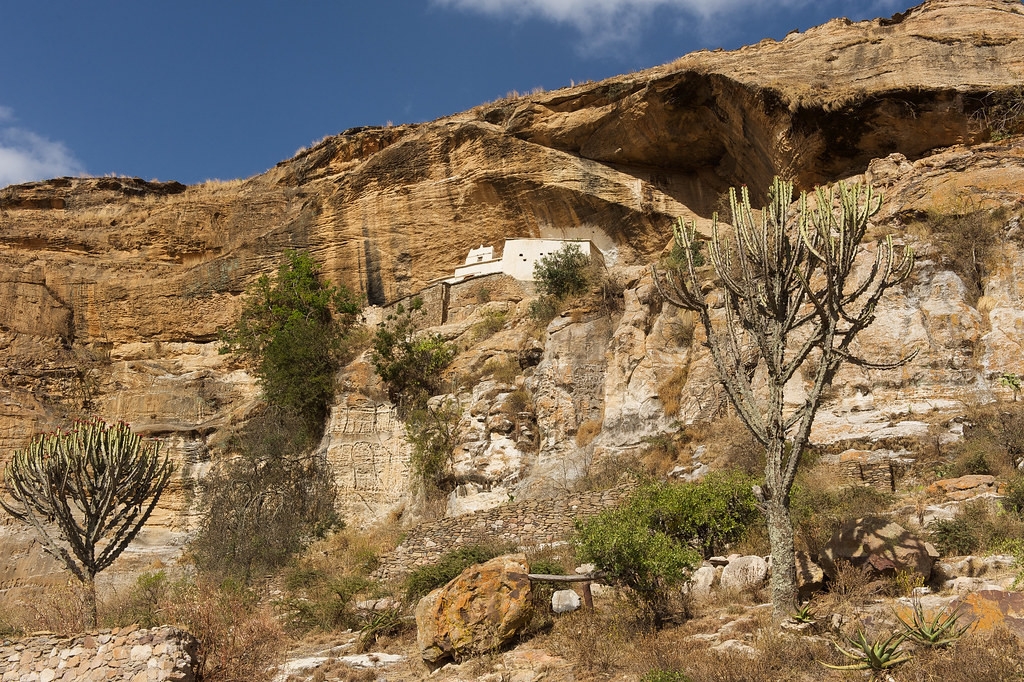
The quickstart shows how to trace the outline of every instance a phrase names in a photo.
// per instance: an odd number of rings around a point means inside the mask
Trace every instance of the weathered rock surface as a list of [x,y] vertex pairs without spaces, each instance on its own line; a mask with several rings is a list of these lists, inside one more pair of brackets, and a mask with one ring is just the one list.
[[741,556],[730,561],[723,569],[719,580],[721,589],[728,591],[742,591],[754,589],[763,586],[768,577],[769,567],[765,559],[759,556]]
[[1018,637],[1024,639],[1024,593],[1001,590],[981,590],[970,594],[952,603],[951,608],[962,606],[964,613],[963,619],[974,618],[974,629],[979,632],[990,632],[1005,627]]
[[862,568],[875,576],[893,576],[900,571],[911,571],[923,577],[926,582],[930,578],[934,562],[938,555],[934,548],[898,524],[882,517],[864,517],[843,523],[826,545],[819,557],[822,568],[831,577],[835,577],[837,570],[837,562],[846,562],[855,567]]
[[416,609],[417,641],[423,660],[431,664],[437,664],[447,658],[458,660],[464,657],[497,649],[527,623],[531,613],[530,596],[530,584],[525,554],[503,556],[469,568],[446,586],[433,591],[419,602]]

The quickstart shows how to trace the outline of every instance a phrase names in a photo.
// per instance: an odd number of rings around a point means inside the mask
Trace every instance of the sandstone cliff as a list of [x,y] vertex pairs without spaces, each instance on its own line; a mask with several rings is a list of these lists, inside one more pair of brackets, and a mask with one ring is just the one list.
[[[877,228],[912,242],[923,257],[912,283],[888,301],[881,322],[862,343],[888,357],[911,345],[922,350],[913,364],[892,376],[849,369],[817,427],[819,440],[915,434],[914,414],[992,397],[998,372],[1024,373],[1021,235],[1024,144],[1018,136],[992,143],[985,116],[997,94],[1024,81],[1024,6],[1012,0],[932,0],[891,18],[854,23],[843,20],[732,52],[697,52],[655,69],[561,90],[494,102],[427,124],[347,130],[251,179],[191,186],[123,178],[66,178],[0,189],[0,463],[35,431],[49,429],[81,411],[127,421],[144,433],[163,438],[182,465],[176,488],[127,562],[137,566],[171,558],[188,529],[187,496],[222,439],[253,405],[258,392],[249,374],[217,351],[216,332],[234,320],[242,291],[254,278],[275,268],[283,248],[307,248],[335,281],[344,281],[378,306],[418,291],[462,261],[470,247],[514,237],[575,235],[594,239],[625,289],[622,310],[593,310],[558,319],[543,333],[543,349],[510,385],[482,382],[467,395],[466,443],[459,465],[493,491],[485,504],[574,477],[601,455],[631,449],[677,422],[706,418],[719,409],[712,375],[698,343],[678,331],[686,322],[659,301],[643,268],[667,245],[671,220],[684,215],[705,224],[729,185],[748,184],[756,196],[777,172],[791,175],[803,187],[857,175],[878,185],[887,197]],[[381,514],[406,490],[407,464],[401,429],[388,408],[366,397],[367,368],[351,367],[325,440],[353,513]],[[994,229],[1001,246],[969,287],[929,232],[918,227],[929,210],[959,210],[1001,208]],[[484,342],[472,342],[473,303],[443,330],[469,347],[465,367],[530,350],[530,334],[515,325]],[[0,592],[53,571],[25,531],[0,524],[0,539],[16,559],[0,566]],[[688,367],[679,415],[666,416],[658,388],[679,365]],[[523,422],[504,423],[489,405],[505,401],[519,387],[532,397]],[[507,290],[500,298],[514,320],[521,316],[527,292]],[[601,426],[593,442],[575,436],[587,421]]]

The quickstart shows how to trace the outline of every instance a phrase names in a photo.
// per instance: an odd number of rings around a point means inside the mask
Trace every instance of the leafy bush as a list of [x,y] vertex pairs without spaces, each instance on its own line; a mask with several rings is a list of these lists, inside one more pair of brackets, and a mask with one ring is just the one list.
[[274,278],[263,275],[244,293],[242,314],[234,327],[221,333],[222,353],[232,352],[250,363],[267,402],[299,414],[304,427],[316,437],[320,435],[334,392],[334,376],[348,352],[348,337],[355,324],[359,306],[355,296],[344,286],[335,287],[327,280],[321,278],[319,266],[308,253],[288,250]]
[[558,313],[558,303],[553,297],[543,296],[533,300],[529,303],[527,313],[530,318],[538,325],[547,325]]
[[405,595],[408,602],[416,601],[435,589],[445,585],[459,575],[470,566],[487,561],[503,554],[506,548],[497,546],[472,545],[456,549],[441,556],[437,563],[420,567],[412,571],[404,581]]
[[623,507],[605,512],[583,523],[578,523],[574,540],[580,560],[591,562],[619,583],[631,589],[659,622],[666,614],[669,589],[685,581],[701,558],[722,550],[726,545],[742,536],[758,515],[749,479],[739,474],[712,474],[699,483],[675,485],[657,483],[645,485],[632,494]]
[[752,490],[752,480],[739,473],[714,472],[697,483],[674,485],[657,484],[644,486],[631,497],[630,506],[648,517],[653,527],[697,550],[705,558],[724,551],[727,545],[740,539],[760,517]]
[[579,558],[583,561],[592,563],[615,582],[630,589],[641,604],[649,610],[657,624],[668,614],[669,590],[687,580],[693,570],[700,562],[700,557],[693,548],[666,533],[642,505],[628,504],[624,507],[606,511],[582,523],[577,522],[574,540]]
[[439,402],[411,412],[406,419],[407,434],[412,447],[411,463],[413,472],[430,497],[435,493],[447,493],[454,489],[455,481],[452,472],[454,452],[459,443],[459,425],[462,414],[462,407],[455,398],[445,398]]
[[1024,519],[1024,475],[1017,473],[1007,484],[1005,494],[1001,503],[1004,510],[1017,516]]
[[135,623],[144,628],[151,628],[162,624],[163,620],[161,609],[163,603],[169,598],[172,586],[165,572],[161,570],[153,573],[149,572],[139,575],[126,594],[114,603],[107,605],[101,619],[106,627],[126,626]]
[[581,294],[586,291],[590,281],[589,273],[590,259],[582,250],[579,244],[569,242],[556,251],[540,258],[534,266],[534,279],[541,294],[560,300],[568,296]]
[[474,325],[472,329],[473,339],[477,341],[488,338],[504,328],[507,320],[507,312],[503,310],[485,310],[482,314],[482,319]]
[[286,576],[287,596],[280,604],[290,627],[301,632],[312,630],[333,631],[359,626],[359,620],[352,606],[355,596],[373,585],[369,580],[360,576],[332,576],[317,570],[300,570]]
[[938,521],[931,527],[931,538],[939,551],[944,555],[963,555],[989,551],[999,551],[1008,544],[1020,538],[1024,531],[1024,520],[1014,514],[999,511],[984,498],[964,503],[953,518]]
[[403,416],[415,410],[424,408],[430,397],[441,392],[441,372],[454,360],[457,350],[454,345],[446,342],[439,334],[429,335],[417,334],[415,314],[422,313],[422,300],[417,297],[411,300],[409,308],[399,305],[394,313],[378,326],[373,341],[373,351],[371,360],[377,373],[383,381],[390,400],[396,405]]

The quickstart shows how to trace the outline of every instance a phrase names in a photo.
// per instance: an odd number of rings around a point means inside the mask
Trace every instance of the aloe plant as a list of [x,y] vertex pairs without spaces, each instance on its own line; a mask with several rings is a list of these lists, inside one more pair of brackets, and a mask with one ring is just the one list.
[[837,649],[845,656],[856,662],[852,664],[839,666],[822,663],[825,667],[838,670],[871,670],[875,672],[883,671],[910,660],[910,655],[898,650],[900,646],[908,636],[906,633],[897,633],[884,640],[869,641],[863,631],[859,631],[857,638],[848,640],[853,647],[851,652],[837,645]]
[[811,602],[804,603],[806,604],[796,606],[794,611],[790,616],[793,621],[797,623],[811,623],[815,622],[816,618],[814,614],[811,610]]
[[958,622],[962,614],[959,607],[950,611],[947,606],[934,613],[931,618],[926,617],[921,601],[915,598],[911,619],[907,621],[897,613],[896,616],[905,629],[905,635],[918,644],[929,647],[941,648],[953,643],[965,634],[973,626],[973,621],[961,626]]

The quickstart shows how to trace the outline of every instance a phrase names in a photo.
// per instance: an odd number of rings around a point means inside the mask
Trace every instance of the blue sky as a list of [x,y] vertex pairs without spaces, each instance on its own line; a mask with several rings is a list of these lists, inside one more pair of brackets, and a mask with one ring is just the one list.
[[552,89],[650,67],[703,47],[731,49],[843,16],[855,20],[892,15],[914,0],[247,0],[179,0],[172,2],[0,0],[0,65],[0,185],[64,175],[126,175],[190,183],[257,175],[317,139],[357,126],[427,121],[502,97],[512,90]]

